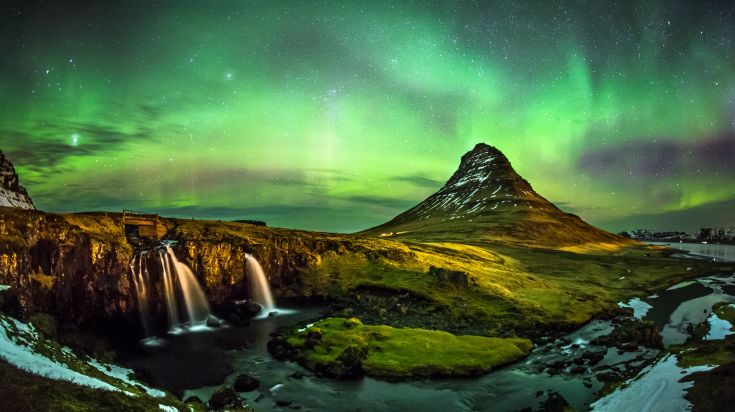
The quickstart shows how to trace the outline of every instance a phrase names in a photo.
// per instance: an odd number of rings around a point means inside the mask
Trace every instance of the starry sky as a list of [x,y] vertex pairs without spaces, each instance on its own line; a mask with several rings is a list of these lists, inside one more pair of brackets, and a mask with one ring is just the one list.
[[343,232],[357,231],[386,221],[439,189],[459,164],[459,157],[480,141],[499,147],[537,191],[562,208],[610,231],[638,227],[693,230],[702,225],[735,225],[735,6],[723,2],[631,1],[309,1],[92,1],[44,2],[23,0],[0,3],[0,147],[14,163],[37,207],[48,211],[145,210],[172,216],[223,219],[261,219],[274,226]]

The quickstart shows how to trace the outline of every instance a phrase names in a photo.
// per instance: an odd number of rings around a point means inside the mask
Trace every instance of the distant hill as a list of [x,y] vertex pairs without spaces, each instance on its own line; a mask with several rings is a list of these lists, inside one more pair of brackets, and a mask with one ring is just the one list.
[[583,245],[609,247],[632,244],[631,240],[602,230],[588,224],[575,215],[564,212],[533,190],[530,184],[516,173],[506,156],[495,147],[480,143],[462,157],[458,169],[441,189],[414,207],[402,213],[386,223],[362,232],[362,234],[397,237],[408,240],[427,241],[462,241],[466,243],[502,242],[540,247],[559,247]]
[[26,209],[36,209],[25,188],[19,184],[19,178],[12,163],[11,163],[0,150],[0,206],[12,207]]
[[735,242],[735,227],[709,227],[707,228],[701,228],[698,232],[688,233],[681,231],[656,231],[648,229],[637,229],[621,232],[620,235],[626,237],[639,240],[662,241],[672,241],[695,242],[705,241],[722,242]]

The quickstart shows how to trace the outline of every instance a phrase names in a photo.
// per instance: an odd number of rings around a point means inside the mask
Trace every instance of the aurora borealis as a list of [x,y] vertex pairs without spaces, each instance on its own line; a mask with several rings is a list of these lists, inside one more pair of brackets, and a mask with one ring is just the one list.
[[0,5],[0,147],[15,164],[26,187],[40,210],[63,211],[136,209],[183,217],[266,220],[269,225],[331,231],[354,231],[385,222],[441,187],[458,165],[460,156],[480,141],[497,146],[541,195],[592,223],[614,231],[649,223],[656,229],[691,229],[700,224],[735,225],[735,6],[721,2],[513,2],[345,2],[209,1],[47,2],[17,1]]

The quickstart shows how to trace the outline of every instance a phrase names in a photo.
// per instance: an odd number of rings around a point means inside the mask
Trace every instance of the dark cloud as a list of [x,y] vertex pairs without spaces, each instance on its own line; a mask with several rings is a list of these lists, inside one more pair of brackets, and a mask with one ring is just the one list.
[[[146,130],[128,132],[97,124],[86,123],[88,124],[73,123],[62,125],[42,125],[29,132],[9,131],[0,132],[1,137],[8,139],[12,146],[6,152],[8,157],[17,164],[31,170],[60,172],[58,166],[68,157],[97,155],[103,153],[118,151],[121,146],[132,142],[141,143],[152,140],[153,136]],[[71,141],[73,134],[79,134],[79,144],[73,145]],[[62,136],[50,141],[48,136]]]
[[406,200],[387,197],[367,196],[351,196],[344,199],[348,201],[358,203],[389,208],[401,211],[416,204],[416,201],[412,200]]
[[735,198],[711,203],[685,209],[660,213],[642,214],[610,220],[595,222],[598,226],[614,232],[643,228],[662,231],[677,230],[692,232],[704,227],[723,226],[735,226]]
[[424,176],[418,175],[412,175],[410,176],[399,176],[394,178],[393,180],[406,183],[411,184],[418,187],[425,188],[438,189],[442,186],[442,182]]
[[578,169],[591,175],[616,177],[627,175],[644,178],[691,175],[712,175],[717,174],[735,177],[735,134],[731,133],[691,142],[665,138],[641,140],[603,149],[591,149],[582,153],[578,161]]

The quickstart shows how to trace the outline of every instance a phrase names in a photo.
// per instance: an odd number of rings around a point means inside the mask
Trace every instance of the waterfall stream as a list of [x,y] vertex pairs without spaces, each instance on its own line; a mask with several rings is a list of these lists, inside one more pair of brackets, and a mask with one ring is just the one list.
[[[170,246],[166,246],[165,250],[157,252],[161,270],[160,281],[162,285],[163,300],[165,304],[168,322],[168,329],[171,333],[189,329],[206,324],[211,315],[211,311],[205,294],[189,267],[177,258]],[[152,286],[148,270],[148,254],[153,252],[143,252],[136,255],[130,264],[131,275],[145,336],[152,337],[150,305],[151,293],[156,289]]]
[[275,305],[270,288],[269,283],[259,262],[250,254],[246,254],[245,257],[247,262],[246,266],[247,274],[252,289],[252,299],[263,306],[263,314],[267,315],[275,310]]

